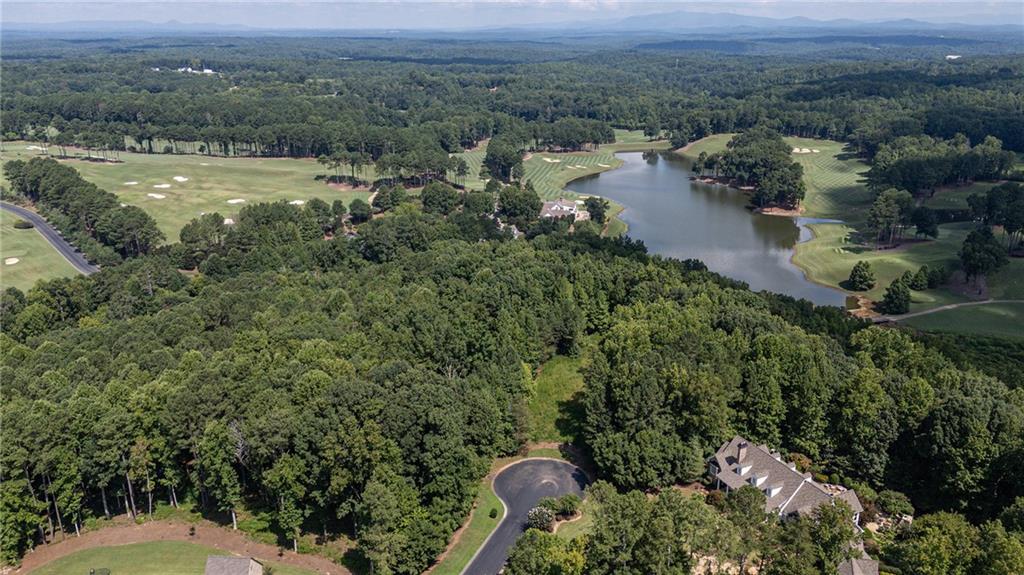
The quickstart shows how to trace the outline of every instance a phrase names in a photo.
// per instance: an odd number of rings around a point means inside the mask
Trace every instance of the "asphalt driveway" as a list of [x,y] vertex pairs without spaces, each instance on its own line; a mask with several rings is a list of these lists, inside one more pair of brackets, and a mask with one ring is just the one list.
[[501,571],[510,550],[520,534],[524,532],[528,513],[542,497],[558,497],[572,493],[582,496],[584,487],[588,484],[588,479],[582,470],[567,462],[550,459],[526,459],[507,467],[496,476],[493,482],[494,491],[505,504],[507,514],[495,530],[463,571],[462,575],[495,575]]

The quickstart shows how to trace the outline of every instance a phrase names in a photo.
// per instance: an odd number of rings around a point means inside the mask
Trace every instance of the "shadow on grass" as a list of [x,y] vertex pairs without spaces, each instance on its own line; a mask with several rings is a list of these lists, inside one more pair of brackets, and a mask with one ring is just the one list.
[[575,392],[568,400],[557,401],[558,415],[555,421],[555,426],[558,431],[563,437],[568,438],[568,443],[580,444],[583,438],[582,433],[585,414],[583,402],[583,390]]

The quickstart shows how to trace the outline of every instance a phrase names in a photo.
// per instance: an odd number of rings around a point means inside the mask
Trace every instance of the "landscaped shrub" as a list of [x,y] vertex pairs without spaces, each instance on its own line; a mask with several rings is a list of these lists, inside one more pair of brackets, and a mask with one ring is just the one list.
[[498,516],[498,512],[497,508],[491,508],[491,509],[489,513],[489,517],[492,519],[496,518]]
[[19,229],[31,229],[35,226],[31,222],[18,219],[13,225],[14,228]]
[[554,520],[554,513],[549,509],[545,507],[535,507],[528,512],[527,519],[527,527],[544,531],[551,531]]

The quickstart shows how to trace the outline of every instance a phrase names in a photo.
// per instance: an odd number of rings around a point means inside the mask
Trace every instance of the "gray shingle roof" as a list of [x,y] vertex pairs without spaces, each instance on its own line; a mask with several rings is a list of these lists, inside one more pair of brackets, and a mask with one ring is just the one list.
[[[781,455],[773,452],[765,445],[755,446],[740,436],[736,436],[720,448],[711,460],[717,469],[716,478],[731,489],[737,489],[746,485],[751,485],[762,490],[766,496],[766,512],[776,511],[781,515],[810,513],[820,505],[832,501],[833,495],[820,484],[814,482],[809,473],[801,473],[790,463],[783,461]],[[864,511],[855,493],[850,489],[835,496],[847,502],[856,513]]]
[[204,575],[250,575],[250,569],[254,563],[258,566],[257,573],[262,573],[262,565],[258,562],[248,557],[222,556],[216,556],[212,555],[207,558]]
[[853,559],[841,563],[837,569],[838,575],[879,575],[879,563],[871,559]]

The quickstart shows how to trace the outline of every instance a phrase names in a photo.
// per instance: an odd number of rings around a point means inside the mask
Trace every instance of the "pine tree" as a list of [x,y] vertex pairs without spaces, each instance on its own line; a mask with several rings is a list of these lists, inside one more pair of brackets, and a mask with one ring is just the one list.
[[876,280],[870,265],[867,261],[862,260],[857,262],[851,271],[848,281],[851,289],[857,291],[866,291],[871,289],[875,286]]

